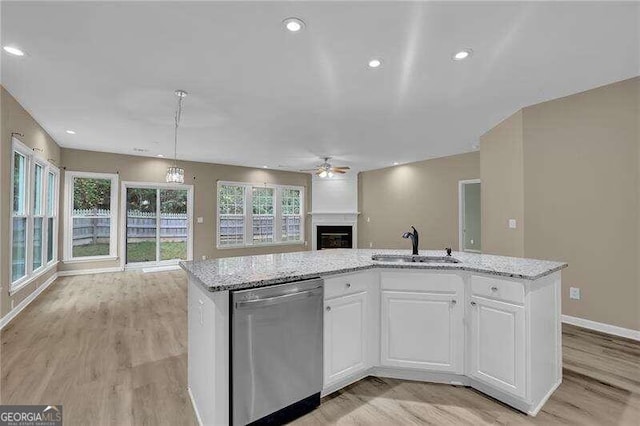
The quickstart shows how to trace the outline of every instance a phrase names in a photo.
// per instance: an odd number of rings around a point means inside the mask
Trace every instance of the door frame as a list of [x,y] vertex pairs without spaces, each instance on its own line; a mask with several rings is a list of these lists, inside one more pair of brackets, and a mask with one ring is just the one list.
[[459,250],[461,251],[475,253],[482,253],[478,250],[465,250],[464,245],[464,207],[465,209],[464,200],[464,195],[465,185],[470,184],[474,184],[478,183],[481,184],[481,179],[470,179],[466,180],[461,180],[458,182],[459,218],[458,222],[459,238]]
[[177,262],[173,260],[142,262],[136,262],[132,264],[127,264],[126,259],[126,242],[127,220],[126,216],[127,204],[127,188],[133,187],[137,188],[160,189],[174,189],[187,190],[187,256],[187,261],[193,260],[193,208],[194,198],[193,193],[194,189],[194,185],[166,183],[127,181],[122,181],[121,186],[120,223],[122,224],[120,227],[120,265],[124,270],[157,267],[164,267],[177,266]]

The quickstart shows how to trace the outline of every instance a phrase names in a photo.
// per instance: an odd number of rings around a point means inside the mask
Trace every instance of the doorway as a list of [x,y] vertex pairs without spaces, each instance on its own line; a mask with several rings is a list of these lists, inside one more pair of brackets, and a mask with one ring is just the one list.
[[461,251],[481,253],[481,182],[478,178],[471,180],[459,181],[459,246]]
[[145,184],[125,182],[123,186],[122,200],[124,213],[122,243],[123,262],[126,267],[170,266],[175,265],[181,260],[192,260],[192,220],[193,187],[189,185],[179,185]]

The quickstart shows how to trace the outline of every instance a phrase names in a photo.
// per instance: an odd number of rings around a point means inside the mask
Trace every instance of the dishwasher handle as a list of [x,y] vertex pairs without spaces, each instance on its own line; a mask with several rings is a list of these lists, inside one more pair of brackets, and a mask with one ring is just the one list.
[[264,298],[244,301],[239,301],[235,303],[236,309],[245,309],[258,308],[302,299],[322,294],[322,286],[319,286],[312,289],[299,292],[291,293],[278,296]]

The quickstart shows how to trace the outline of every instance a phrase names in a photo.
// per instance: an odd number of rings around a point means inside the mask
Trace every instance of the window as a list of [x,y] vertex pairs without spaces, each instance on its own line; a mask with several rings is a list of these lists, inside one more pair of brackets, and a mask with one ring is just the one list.
[[274,232],[275,209],[274,202],[274,188],[266,188],[252,187],[253,235],[253,244],[268,243],[273,242],[275,237]]
[[44,166],[38,163],[34,163],[33,188],[33,202],[32,206],[33,234],[32,240],[33,242],[32,269],[35,270],[43,266],[43,255],[44,247],[43,243],[44,239],[44,207],[43,203],[44,193]]
[[57,219],[58,215],[58,186],[59,188],[58,174],[50,170],[47,174],[47,193],[46,198],[47,202],[46,213],[46,227],[47,233],[46,242],[47,264],[53,262],[57,257],[56,253],[57,249],[58,221]]
[[301,222],[302,224],[301,207],[302,193],[301,189],[283,188],[281,201],[282,209],[282,241],[298,241],[302,239],[302,231]]
[[116,249],[117,175],[113,174],[73,172],[65,173],[67,227],[65,233],[65,261],[93,260],[111,258],[116,258]]
[[13,185],[12,243],[12,282],[15,282],[27,276],[27,265],[26,261],[27,253],[26,249],[28,213],[27,208],[27,192],[29,161],[29,157],[23,153],[14,148]]
[[225,185],[219,185],[218,192],[219,229],[218,240],[218,246],[237,246],[244,245],[244,241],[245,229],[244,224],[245,216],[244,212],[245,200],[245,186]]
[[[57,226],[56,221],[56,196],[58,192],[57,176],[58,169],[46,161],[35,156],[33,151],[16,139],[13,139],[12,174],[11,255],[11,291],[15,291],[35,276],[44,271],[56,261],[55,251]],[[45,176],[48,176],[46,183],[48,185],[45,192]],[[46,221],[45,217],[51,217],[52,221]]]
[[217,244],[218,248],[253,246],[275,244],[289,244],[302,243],[304,239],[304,188],[266,184],[257,185],[229,182],[218,182],[218,229]]

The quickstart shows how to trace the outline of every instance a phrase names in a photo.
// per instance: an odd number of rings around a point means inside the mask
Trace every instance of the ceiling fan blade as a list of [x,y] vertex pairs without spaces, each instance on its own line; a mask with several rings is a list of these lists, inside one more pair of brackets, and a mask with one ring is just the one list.
[[334,173],[344,174],[347,172],[345,171],[336,169],[332,169],[331,172]]
[[334,166],[333,168],[335,169],[350,170],[350,167],[348,166]]
[[314,169],[301,169],[298,171],[303,172],[314,172],[319,170],[316,168],[312,168]]

